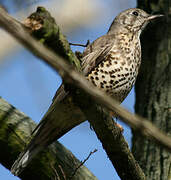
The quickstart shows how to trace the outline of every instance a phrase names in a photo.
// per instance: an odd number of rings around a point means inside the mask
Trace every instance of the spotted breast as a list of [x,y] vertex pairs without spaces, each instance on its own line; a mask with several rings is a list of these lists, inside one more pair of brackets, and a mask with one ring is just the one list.
[[[103,41],[102,45],[103,43],[104,45],[104,38],[110,39],[104,47],[100,47],[103,49],[100,55],[95,61],[96,65],[94,68],[90,68],[90,69],[86,74],[87,79],[93,83],[96,86],[115,98],[117,101],[122,102],[125,98],[131,89],[135,82],[140,64],[141,60],[141,49],[140,42],[138,37],[138,33],[133,35],[134,34],[118,33],[120,34],[109,35],[108,37],[104,36],[99,39],[92,44],[89,48],[93,51],[87,55],[92,57],[92,53],[94,56],[93,46],[100,42],[101,41]],[[112,37],[114,39],[112,43],[111,41]],[[101,60],[99,59],[102,58]],[[99,63],[97,62],[100,61]]]

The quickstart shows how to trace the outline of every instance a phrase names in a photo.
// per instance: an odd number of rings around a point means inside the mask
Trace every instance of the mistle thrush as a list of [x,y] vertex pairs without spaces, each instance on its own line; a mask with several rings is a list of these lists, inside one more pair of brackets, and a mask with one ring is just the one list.
[[116,17],[111,25],[107,34],[97,39],[91,44],[88,46],[84,52],[83,63],[83,71],[88,80],[92,82],[96,86],[110,95],[120,102],[124,100],[130,91],[134,84],[136,79],[141,62],[141,52],[140,35],[142,31],[149,21],[162,15],[150,15],[140,9],[136,9],[132,8],[134,9],[129,9],[121,13]]
[[[96,86],[120,102],[121,102],[125,99],[135,82],[141,62],[141,53],[140,36],[141,32],[148,23],[151,20],[161,16],[162,15],[150,15],[140,9],[134,8],[125,11],[121,13],[116,17],[111,25],[107,34],[99,38],[89,45],[84,52],[83,63],[82,65],[83,73],[89,81],[90,81]],[[36,129],[35,134],[31,141],[24,151],[15,162],[11,170],[13,174],[18,175],[27,165],[34,156],[46,146],[56,139],[83,121],[84,120],[80,120],[72,119],[72,115],[73,111],[65,109],[66,104],[61,104],[64,102],[60,100],[65,96],[64,90],[62,85],[57,92],[53,102],[43,119],[39,124]],[[69,116],[68,120],[59,120],[64,116]]]

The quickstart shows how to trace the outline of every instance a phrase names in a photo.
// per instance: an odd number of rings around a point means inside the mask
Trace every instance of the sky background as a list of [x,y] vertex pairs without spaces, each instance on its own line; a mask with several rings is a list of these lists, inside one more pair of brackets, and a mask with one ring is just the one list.
[[[18,47],[14,50],[9,48],[5,56],[0,56],[0,96],[18,109],[23,112],[38,123],[41,119],[43,115],[47,110],[55,93],[61,82],[61,79],[58,74],[41,61],[36,58],[28,51],[20,46],[16,45]],[[116,180],[120,179],[114,169],[95,134],[90,128],[89,123],[85,122],[78,126],[61,138],[59,140],[62,144],[70,150],[79,160],[83,160],[87,157],[89,153],[95,149],[99,150],[92,155],[88,161],[85,164],[92,173],[100,180],[112,179]],[[128,1],[124,0],[119,1],[111,0],[106,1],[104,0],[96,0],[97,6],[103,8],[104,11],[100,12],[100,16],[96,19],[95,23],[88,26],[81,25],[77,28],[73,28],[68,32],[65,28],[66,35],[69,42],[85,44],[89,38],[91,42],[98,37],[104,35],[107,31],[111,23],[116,15],[123,10],[137,6],[136,5],[136,1],[132,0]],[[15,177],[6,169],[0,164],[0,180],[16,180],[20,178]],[[123,103],[126,108],[133,112],[134,110],[134,88]],[[124,128],[124,135],[130,146],[131,146],[131,132],[129,128],[122,123],[120,123]],[[18,10],[8,0],[6,4],[9,9],[9,11],[13,16]],[[41,3],[32,4],[35,10],[38,5],[42,5],[46,6],[42,0]],[[78,47],[72,47],[73,51],[78,50],[82,52],[84,48]],[[47,8],[50,12],[55,10],[54,6]],[[26,17],[33,11],[28,11]],[[0,46],[4,46],[2,42]]]

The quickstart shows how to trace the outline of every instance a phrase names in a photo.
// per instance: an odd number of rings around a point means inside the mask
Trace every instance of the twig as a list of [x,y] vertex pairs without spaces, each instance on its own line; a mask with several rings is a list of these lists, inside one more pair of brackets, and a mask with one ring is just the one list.
[[69,43],[69,45],[78,46],[87,47],[90,43],[90,41],[88,39],[87,42],[84,46],[84,44],[74,43]]
[[84,165],[84,164],[90,157],[90,156],[96,152],[97,152],[97,149],[93,150],[95,151],[91,151],[87,157],[88,158],[86,158],[82,161],[81,162],[79,166],[77,167],[69,178],[69,180],[71,180],[74,176],[80,167]]

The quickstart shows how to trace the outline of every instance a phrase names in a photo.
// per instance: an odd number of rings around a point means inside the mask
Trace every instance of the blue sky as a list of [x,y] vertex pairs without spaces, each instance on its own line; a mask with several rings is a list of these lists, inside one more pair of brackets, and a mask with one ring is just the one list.
[[[3,63],[0,64],[0,96],[3,98],[37,122],[39,122],[43,115],[46,111],[57,88],[60,85],[61,81],[60,77],[49,67],[39,60],[38,60],[26,50],[24,48],[20,48],[18,51],[5,57]],[[99,149],[96,153],[92,155],[85,165],[90,169],[99,180],[110,179],[120,180],[116,173],[94,132],[89,128],[89,123],[85,122],[75,128],[63,137],[59,139],[60,142],[73,152],[73,153],[78,159],[83,160],[86,158],[90,151],[92,151],[95,149]],[[113,14],[108,12],[108,17],[106,22],[102,22],[96,26],[92,26],[87,28],[83,27],[78,29],[74,32],[67,34],[67,38],[68,38],[70,42],[82,43],[85,44],[88,38],[91,42],[98,37],[106,33],[110,24],[113,19]],[[128,3],[129,2],[123,0],[116,2],[116,7],[113,7],[113,11],[106,5],[110,10],[115,15],[122,10],[132,7],[135,7],[136,3],[132,0]],[[0,165],[0,179],[9,180],[15,180],[20,179],[13,176],[10,172]],[[133,111],[134,101],[134,91],[133,89],[123,104],[126,107],[131,111]],[[130,129],[126,126],[122,124],[124,127],[124,135],[129,144],[131,145],[131,134]],[[83,48],[74,47],[73,50],[81,50],[82,52]],[[124,6],[124,2],[128,4]]]

